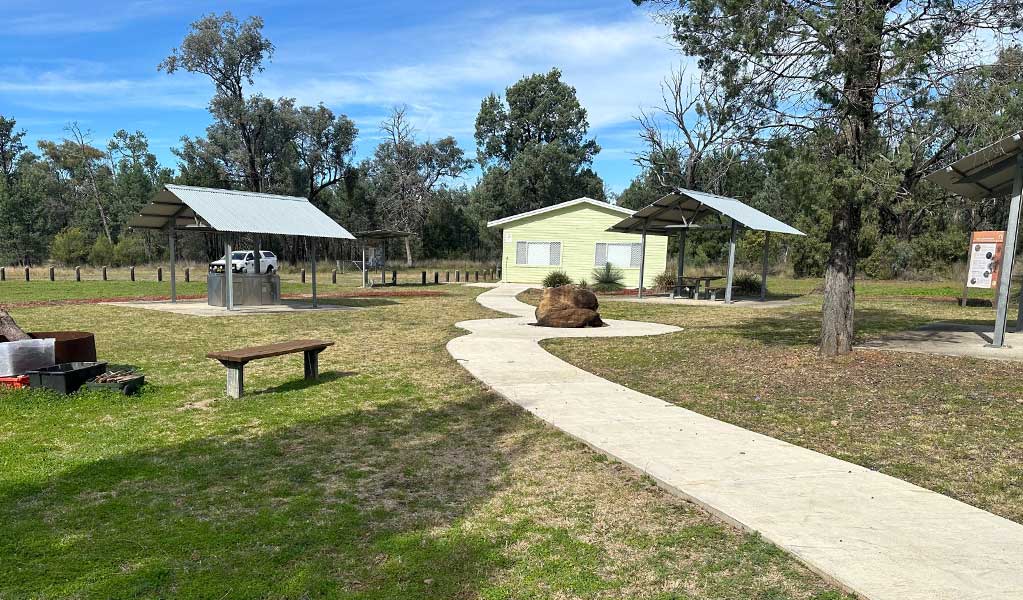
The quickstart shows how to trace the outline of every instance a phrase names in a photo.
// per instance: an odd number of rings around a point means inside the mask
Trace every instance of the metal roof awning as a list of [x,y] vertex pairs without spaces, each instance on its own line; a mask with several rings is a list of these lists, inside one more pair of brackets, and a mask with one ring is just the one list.
[[380,229],[378,230],[373,230],[358,232],[356,234],[357,239],[364,240],[378,240],[401,239],[413,236],[413,233],[394,230]]
[[699,222],[708,217],[717,217],[724,216],[750,229],[796,235],[805,235],[801,231],[762,212],[736,199],[687,189],[679,189],[643,208],[611,227],[607,231],[626,233],[641,233],[645,230],[647,234],[662,235],[669,235],[677,232],[681,228],[700,229]]
[[1017,171],[1016,158],[1023,150],[1023,130],[963,158],[943,169],[929,174],[925,178],[948,191],[970,199],[996,198],[1008,195],[1011,191],[1015,175]]
[[172,226],[175,230],[195,231],[268,234],[340,239],[356,239],[353,235],[306,199],[298,197],[167,184],[143,210],[128,222],[129,227],[143,229],[166,229]]

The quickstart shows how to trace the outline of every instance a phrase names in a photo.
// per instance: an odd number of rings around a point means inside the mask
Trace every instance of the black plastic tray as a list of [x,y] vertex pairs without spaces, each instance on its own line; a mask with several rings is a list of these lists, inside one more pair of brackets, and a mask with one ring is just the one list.
[[73,362],[60,364],[28,372],[31,388],[41,387],[50,389],[62,394],[70,394],[75,392],[79,389],[88,381],[105,372],[107,368],[107,362]]

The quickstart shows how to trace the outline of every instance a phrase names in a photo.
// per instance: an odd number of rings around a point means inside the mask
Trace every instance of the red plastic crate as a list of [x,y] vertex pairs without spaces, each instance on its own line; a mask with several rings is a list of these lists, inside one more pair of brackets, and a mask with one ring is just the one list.
[[25,375],[20,376],[6,377],[0,377],[0,388],[12,388],[14,389],[29,388],[29,376]]

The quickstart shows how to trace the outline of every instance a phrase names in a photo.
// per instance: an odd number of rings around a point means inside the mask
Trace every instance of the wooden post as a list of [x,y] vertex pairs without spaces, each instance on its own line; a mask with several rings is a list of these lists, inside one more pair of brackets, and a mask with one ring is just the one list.
[[102,281],[107,281],[108,279],[107,271],[107,267],[105,266],[103,267],[102,268]]
[[448,283],[450,282],[450,271],[446,271],[445,274],[445,282]]
[[301,283],[304,284],[306,283],[306,269],[302,268],[304,269],[301,269]]
[[80,266],[76,266],[75,271],[75,276],[76,282],[80,282],[81,280],[81,268]]
[[135,267],[131,266],[129,270],[130,280],[130,281],[134,282],[135,280]]
[[397,283],[397,274],[396,270],[392,270],[391,279],[391,285],[396,287]]
[[223,363],[227,370],[226,383],[226,391],[227,395],[233,398],[241,398],[244,392],[244,363]]
[[304,352],[304,379],[318,379],[318,356],[321,350],[308,350]]
[[55,268],[51,265],[48,270],[49,278],[51,282],[55,281]]
[[184,271],[184,280],[186,283],[190,282],[190,268],[186,267]]
[[0,267],[0,281],[6,281],[6,271],[5,267]]
[[469,283],[469,279],[470,275],[468,270],[467,269],[464,273],[464,281],[465,283]]
[[163,279],[163,272],[162,267],[158,267],[157,272],[157,281],[162,283]]
[[337,278],[338,272],[335,268],[332,272],[332,284],[336,284],[337,282]]
[[438,284],[439,282],[439,272],[434,271],[434,284]]
[[421,281],[422,285],[426,285],[427,281],[427,273],[426,271],[422,271],[421,276]]
[[479,271],[475,271],[474,276],[474,278],[475,282],[479,282]]
[[30,269],[27,265],[24,270],[25,276],[25,280],[26,282],[30,281]]
[[457,270],[456,270],[455,274],[456,278],[455,280],[456,282],[460,282],[461,275],[461,271]]

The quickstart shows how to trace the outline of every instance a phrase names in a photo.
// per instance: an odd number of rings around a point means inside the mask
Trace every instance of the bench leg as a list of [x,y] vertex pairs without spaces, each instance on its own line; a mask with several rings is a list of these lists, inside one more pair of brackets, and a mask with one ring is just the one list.
[[244,392],[244,363],[223,363],[227,369],[226,384],[226,391],[227,395],[233,398],[241,398]]
[[305,379],[318,379],[318,356],[321,350],[315,350],[313,351],[304,351],[304,375]]

